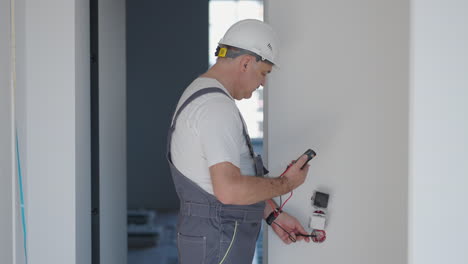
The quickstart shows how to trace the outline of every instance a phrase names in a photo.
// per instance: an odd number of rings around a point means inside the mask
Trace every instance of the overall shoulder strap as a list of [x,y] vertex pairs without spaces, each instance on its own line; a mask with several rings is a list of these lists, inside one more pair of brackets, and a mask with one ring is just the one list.
[[220,88],[215,87],[211,87],[209,88],[205,88],[198,91],[194,93],[190,96],[184,102],[177,111],[174,116],[173,123],[172,121],[171,128],[173,130],[175,130],[176,123],[179,115],[185,108],[185,107],[197,98],[205,94],[212,93],[222,93],[229,97],[227,93],[223,90]]
[[[209,88],[205,88],[198,91],[189,96],[179,108],[176,112],[173,120],[169,130],[167,142],[167,153],[170,154],[170,149],[172,138],[173,131],[175,130],[177,120],[180,114],[185,108],[189,104],[197,98],[203,95],[210,93],[221,93],[229,97],[229,96],[223,89],[216,87],[211,87]],[[251,156],[254,158],[255,156],[249,135],[248,134],[245,124],[245,122],[240,112],[239,111],[239,116],[240,116],[243,128],[243,134],[245,138]]]

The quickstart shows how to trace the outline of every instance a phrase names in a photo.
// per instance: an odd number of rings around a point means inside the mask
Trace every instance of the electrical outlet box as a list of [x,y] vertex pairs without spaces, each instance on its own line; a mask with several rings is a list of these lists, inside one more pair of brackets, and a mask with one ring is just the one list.
[[313,206],[321,208],[325,208],[326,209],[328,205],[329,196],[330,195],[322,192],[320,192],[316,191],[314,196],[313,199]]

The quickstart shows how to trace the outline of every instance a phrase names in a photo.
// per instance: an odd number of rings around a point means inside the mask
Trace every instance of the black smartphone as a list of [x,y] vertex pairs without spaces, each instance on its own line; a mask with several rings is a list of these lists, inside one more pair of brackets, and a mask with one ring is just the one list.
[[311,149],[307,149],[309,150],[306,150],[304,154],[299,157],[296,161],[297,162],[303,155],[307,155],[308,157],[307,161],[304,164],[301,168],[302,170],[308,162],[316,156],[316,152]]

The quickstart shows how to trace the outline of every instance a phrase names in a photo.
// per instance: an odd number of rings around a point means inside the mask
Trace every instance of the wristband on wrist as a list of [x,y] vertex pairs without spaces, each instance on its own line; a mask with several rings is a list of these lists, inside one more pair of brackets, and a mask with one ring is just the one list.
[[265,219],[267,224],[270,225],[271,225],[282,212],[283,211],[278,208],[277,208],[271,212],[269,216]]

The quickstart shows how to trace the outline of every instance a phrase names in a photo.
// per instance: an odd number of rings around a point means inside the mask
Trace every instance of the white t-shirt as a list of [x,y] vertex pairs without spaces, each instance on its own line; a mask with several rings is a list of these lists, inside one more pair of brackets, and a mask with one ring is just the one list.
[[187,177],[193,181],[210,194],[213,194],[213,190],[212,183],[209,171],[210,166],[223,162],[229,162],[240,169],[242,175],[255,175],[254,162],[250,155],[248,147],[243,133],[242,120],[239,115],[239,112],[234,100],[220,82],[211,78],[199,77],[192,82],[186,89],[182,95],[177,106],[177,110],[190,95],[203,88],[218,87],[224,90],[230,96],[220,93],[211,93],[200,96],[185,107],[180,114],[172,138],[171,150],[172,160],[176,168]]

